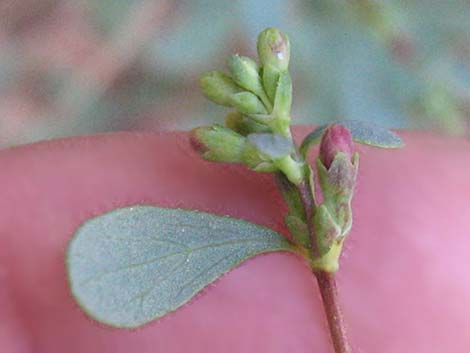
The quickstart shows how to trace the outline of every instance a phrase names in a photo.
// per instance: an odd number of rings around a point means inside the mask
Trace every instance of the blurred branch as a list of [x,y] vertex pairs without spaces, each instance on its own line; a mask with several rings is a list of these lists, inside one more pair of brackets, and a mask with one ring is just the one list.
[[108,42],[98,51],[87,60],[74,72],[57,98],[54,105],[55,115],[63,117],[56,122],[64,125],[57,128],[57,133],[61,134],[78,127],[81,114],[92,106],[95,102],[99,101],[116,80],[137,58],[150,40],[154,39],[156,34],[162,31],[162,23],[172,7],[169,0],[154,1],[148,0],[135,6],[127,18],[112,35]]
[[440,75],[433,71],[432,62],[418,51],[418,45],[405,25],[405,12],[401,3],[386,3],[374,0],[354,0],[349,3],[352,11],[360,23],[370,28],[377,39],[383,43],[392,57],[398,64],[402,65],[415,80],[422,83],[423,88],[421,93],[410,102],[412,116],[418,120],[425,121],[427,126],[441,131],[444,130],[452,134],[461,134],[466,131],[467,117],[462,107],[468,99],[468,93],[456,87],[455,80],[449,70]]

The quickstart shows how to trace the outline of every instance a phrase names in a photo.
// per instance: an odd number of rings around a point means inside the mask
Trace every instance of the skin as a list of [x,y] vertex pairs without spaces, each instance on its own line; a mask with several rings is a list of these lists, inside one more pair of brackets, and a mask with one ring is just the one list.
[[[95,323],[79,310],[68,290],[64,265],[64,251],[75,229],[86,219],[117,207],[139,203],[203,210],[240,218],[270,227],[287,235],[282,219],[286,210],[270,175],[257,174],[239,166],[203,162],[189,147],[186,135],[165,133],[157,134],[119,133],[46,142],[0,151],[0,351],[13,353],[102,352],[202,352],[332,352],[316,283],[304,263],[291,254],[277,253],[257,257],[227,274],[184,307],[164,318],[137,330],[115,330]],[[468,140],[441,138],[432,135],[405,133],[406,149],[394,151],[358,146],[362,158],[356,195],[354,200],[355,222],[342,259],[338,282],[341,302],[350,339],[356,352],[465,353],[470,345],[470,287],[468,261],[470,241],[470,144]],[[301,136],[311,129],[298,129],[296,135]]]

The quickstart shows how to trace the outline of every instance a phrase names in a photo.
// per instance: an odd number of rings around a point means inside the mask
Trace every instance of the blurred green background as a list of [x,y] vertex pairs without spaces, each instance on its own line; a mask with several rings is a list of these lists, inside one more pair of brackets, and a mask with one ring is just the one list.
[[293,116],[296,124],[317,124],[342,118],[374,121],[383,126],[429,130],[458,135],[468,134],[470,126],[470,1],[369,1],[299,0],[219,1],[73,0],[32,0],[10,1],[0,0],[0,147],[64,136],[122,130],[186,129],[224,119],[225,110],[205,100],[198,86],[198,76],[204,71],[223,68],[228,55],[235,52],[255,57],[255,41],[258,33],[267,26],[278,27],[290,36],[292,50],[291,70],[294,82],[294,99]]

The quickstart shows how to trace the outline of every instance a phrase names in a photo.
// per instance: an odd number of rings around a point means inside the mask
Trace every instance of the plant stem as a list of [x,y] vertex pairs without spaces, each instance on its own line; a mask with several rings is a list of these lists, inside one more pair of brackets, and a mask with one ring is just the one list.
[[334,274],[322,271],[314,272],[316,277],[322,298],[325,312],[328,322],[332,342],[336,353],[352,353],[352,350],[349,344],[346,336],[346,332],[340,307],[338,300],[338,293]]
[[[338,299],[338,293],[334,273],[319,270],[313,271],[317,281],[323,303],[324,310],[327,318],[331,339],[334,347],[335,353],[353,353],[347,338],[345,327],[341,310]],[[305,214],[311,243],[311,258],[319,258],[321,254],[317,244],[313,222],[313,218],[316,206],[314,192],[309,182],[306,178],[296,185],[292,184],[284,174],[280,174],[281,184],[290,185],[297,188]]]
[[[347,339],[344,323],[338,299],[338,293],[334,273],[330,273],[325,271],[314,271],[322,298],[324,308],[328,323],[331,339],[336,353],[353,353]],[[299,189],[304,206],[308,219],[312,220],[313,211],[314,207],[313,202],[313,196],[305,190],[305,184],[304,187]],[[308,221],[308,226],[311,237],[312,251],[313,256],[320,252],[316,244],[316,239],[311,221]]]
[[[342,314],[338,299],[338,293],[334,273],[330,273],[325,271],[314,271],[322,298],[324,308],[328,323],[331,339],[336,353],[353,353],[346,336],[346,332]],[[319,256],[319,250],[317,246],[315,234],[312,221],[315,205],[314,199],[311,190],[305,180],[298,188],[307,218],[307,223],[310,234],[313,257]]]

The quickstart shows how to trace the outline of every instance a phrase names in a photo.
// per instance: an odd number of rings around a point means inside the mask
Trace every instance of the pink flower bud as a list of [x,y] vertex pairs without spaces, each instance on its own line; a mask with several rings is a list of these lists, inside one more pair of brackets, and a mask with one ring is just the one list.
[[203,154],[208,151],[208,148],[202,141],[198,136],[197,131],[197,129],[194,129],[189,132],[189,141],[191,146],[194,151],[200,154]]
[[320,159],[324,166],[329,169],[331,165],[337,154],[337,153],[342,152],[351,158],[353,154],[353,143],[351,134],[349,130],[345,127],[341,125],[337,124],[331,124],[325,131],[322,138],[320,148]]

